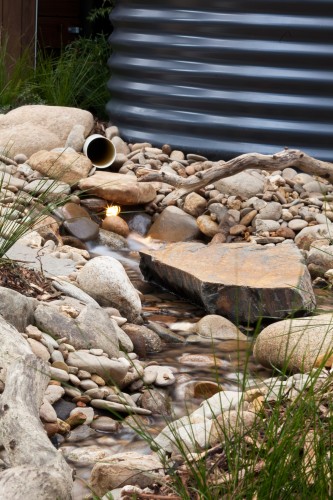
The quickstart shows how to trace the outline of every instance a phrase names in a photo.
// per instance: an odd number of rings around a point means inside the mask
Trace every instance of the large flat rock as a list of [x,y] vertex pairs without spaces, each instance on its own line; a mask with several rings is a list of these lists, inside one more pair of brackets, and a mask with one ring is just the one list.
[[204,306],[208,312],[226,316],[236,323],[253,322],[261,317],[282,318],[297,310],[312,310],[315,306],[315,299],[311,284],[311,279],[300,252],[294,244],[280,245],[269,247],[243,243],[206,245],[202,243],[192,242],[181,242],[166,245],[157,250],[144,249],[140,251],[141,259],[140,267],[145,277],[160,283]]
[[125,205],[131,205],[144,204],[153,201],[156,195],[156,191],[151,183],[144,182],[140,183],[136,180],[138,179],[134,176],[110,172],[98,171],[95,174],[79,182],[79,189],[109,201],[114,204]]

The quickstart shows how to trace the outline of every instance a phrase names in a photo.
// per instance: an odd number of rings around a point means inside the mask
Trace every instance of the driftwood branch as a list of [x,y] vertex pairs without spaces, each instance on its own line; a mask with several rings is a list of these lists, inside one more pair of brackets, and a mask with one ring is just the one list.
[[39,418],[39,410],[45,390],[49,380],[49,367],[44,361],[32,354],[30,346],[18,331],[0,316],[0,371],[5,382],[5,389],[0,399],[0,443],[5,447],[6,457],[10,464],[10,468],[0,473],[0,486],[1,498],[33,500],[70,500],[73,483],[72,471],[60,452],[56,450],[48,438]]
[[271,172],[277,170],[283,170],[288,167],[294,167],[306,173],[322,177],[333,183],[333,164],[316,159],[298,150],[289,150],[287,149],[272,155],[266,155],[254,153],[243,154],[227,162],[217,162],[209,169],[197,173],[187,178],[179,177],[181,176],[161,172],[142,169],[139,170],[140,177],[139,182],[157,181],[167,183],[177,188],[163,200],[163,205],[173,204],[178,199],[209,184],[221,179],[235,175],[247,169],[258,169]]

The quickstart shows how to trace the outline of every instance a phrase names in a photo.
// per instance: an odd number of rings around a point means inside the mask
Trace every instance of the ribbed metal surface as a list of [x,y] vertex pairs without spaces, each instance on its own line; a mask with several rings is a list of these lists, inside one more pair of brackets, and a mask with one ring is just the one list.
[[212,158],[228,158],[247,152],[273,153],[285,147],[299,148],[321,159],[333,161],[333,0],[120,0],[110,16],[115,29],[110,39],[113,52],[109,62],[112,73],[109,85],[112,97],[107,107],[109,115],[126,139],[133,142],[149,141],[156,145],[168,144],[186,151],[202,153]]

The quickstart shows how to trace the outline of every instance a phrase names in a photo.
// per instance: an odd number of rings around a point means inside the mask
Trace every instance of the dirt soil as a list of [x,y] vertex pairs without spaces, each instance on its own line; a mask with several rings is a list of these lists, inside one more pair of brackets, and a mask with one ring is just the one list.
[[49,296],[54,296],[55,291],[51,284],[51,280],[45,277],[40,271],[29,269],[11,261],[0,261],[0,286],[14,290],[28,297],[40,298]]

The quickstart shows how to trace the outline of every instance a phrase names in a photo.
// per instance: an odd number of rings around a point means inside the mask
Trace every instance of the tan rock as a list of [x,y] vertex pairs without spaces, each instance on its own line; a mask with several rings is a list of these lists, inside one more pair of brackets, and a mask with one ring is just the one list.
[[96,494],[101,496],[110,490],[126,485],[137,485],[143,488],[147,487],[155,482],[155,477],[157,478],[163,474],[163,466],[157,454],[141,455],[135,452],[125,452],[116,454],[109,458],[105,458],[100,462],[95,464],[91,474],[90,484],[92,490]]
[[87,177],[92,166],[91,161],[85,156],[79,153],[70,153],[64,152],[60,154],[58,152],[42,150],[32,155],[27,162],[33,169],[53,179],[58,179],[69,184],[73,184],[76,183],[82,179]]
[[183,209],[186,213],[188,213],[194,217],[197,217],[203,213],[207,206],[207,202],[205,198],[196,193],[191,193],[186,196],[184,204]]
[[38,151],[44,149],[50,150],[57,147],[61,147],[65,146],[67,138],[74,125],[79,124],[84,126],[84,135],[87,136],[94,126],[94,120],[93,116],[90,112],[76,108],[58,106],[36,105],[27,105],[15,109],[4,115],[0,115],[0,146],[6,147],[10,141],[14,141],[9,154],[14,155],[18,153],[23,153],[29,156]]
[[33,229],[40,234],[45,241],[50,240],[54,241],[57,245],[63,242],[59,232],[59,224],[52,216],[43,217],[43,220],[39,220],[34,224]]
[[170,241],[174,242],[191,240],[196,239],[201,235],[195,219],[190,215],[179,208],[174,206],[169,206],[161,213],[150,228],[148,234],[151,238],[163,241]]
[[213,221],[209,215],[202,215],[197,218],[197,224],[201,232],[205,235],[209,237],[214,237],[219,231],[219,225],[214,221]]
[[257,361],[263,365],[268,367],[287,368],[293,371],[299,371],[306,372],[312,369],[315,365],[319,358],[323,360],[325,356],[329,357],[333,350],[333,331],[332,327],[333,315],[330,313],[317,316],[294,319],[290,319],[272,324],[265,328],[257,337],[254,348],[254,354]]
[[230,321],[222,316],[218,315],[207,315],[197,322],[193,328],[193,331],[197,333],[199,336],[212,339],[227,340],[241,340],[246,341],[247,337]]
[[108,216],[103,220],[102,225],[103,229],[120,235],[126,238],[129,234],[130,231],[128,226],[125,220],[118,216]]
[[208,246],[197,242],[171,243],[157,250],[147,249],[141,250],[141,271],[150,277],[162,282],[172,289],[182,293],[188,298],[200,303],[212,314],[219,314],[237,322],[253,322],[263,316],[281,318],[298,309],[312,310],[315,305],[315,299],[311,284],[311,279],[300,252],[295,245],[291,244],[272,247],[242,243],[216,244]]
[[115,204],[124,205],[130,205],[145,204],[153,201],[156,196],[156,191],[151,183],[138,182],[135,176],[126,175],[112,172],[97,171],[94,175],[79,182],[79,188],[85,191],[88,191],[90,195],[94,195],[109,201]]
[[254,424],[256,419],[256,415],[254,412],[235,410],[233,410],[222,412],[216,419],[213,419],[213,424],[211,428],[209,440],[212,447],[234,437],[236,434],[243,435],[248,431],[249,431]]

